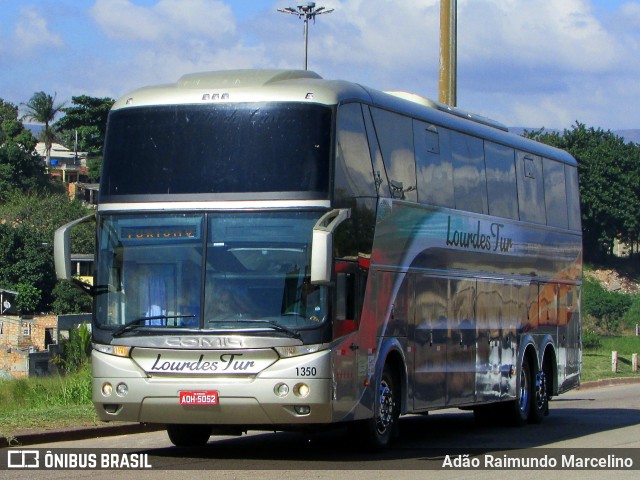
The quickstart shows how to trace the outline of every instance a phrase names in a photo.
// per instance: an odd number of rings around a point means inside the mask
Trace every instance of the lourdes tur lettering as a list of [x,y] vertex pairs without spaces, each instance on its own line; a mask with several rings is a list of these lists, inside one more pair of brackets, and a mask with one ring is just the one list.
[[255,367],[255,362],[250,360],[241,360],[236,359],[244,354],[236,354],[230,353],[220,355],[218,360],[205,360],[205,355],[201,354],[198,360],[189,361],[167,360],[163,360],[162,354],[158,354],[151,370],[157,372],[200,372],[204,373],[211,372],[241,372],[251,368]]
[[498,252],[509,252],[513,245],[512,238],[504,236],[503,231],[504,225],[496,222],[490,224],[489,229],[485,231],[482,230],[482,225],[480,220],[477,221],[477,228],[471,231],[452,229],[451,221],[451,217],[448,218],[446,245],[470,249]]

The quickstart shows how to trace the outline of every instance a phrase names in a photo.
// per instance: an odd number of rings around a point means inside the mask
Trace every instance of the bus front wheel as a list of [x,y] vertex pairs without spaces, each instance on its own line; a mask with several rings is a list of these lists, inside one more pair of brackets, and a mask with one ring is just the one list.
[[181,447],[197,447],[206,445],[211,435],[211,426],[207,425],[174,424],[173,424],[167,425],[167,433],[171,442],[176,446]]
[[390,366],[386,365],[376,386],[374,408],[374,416],[360,425],[362,435],[366,440],[366,447],[371,450],[380,450],[387,447],[390,443],[398,427],[397,423],[400,412],[400,397],[399,382]]

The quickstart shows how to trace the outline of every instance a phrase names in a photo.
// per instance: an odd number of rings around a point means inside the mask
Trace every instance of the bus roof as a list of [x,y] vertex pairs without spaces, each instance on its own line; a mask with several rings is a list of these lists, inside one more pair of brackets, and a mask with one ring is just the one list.
[[358,101],[408,115],[412,117],[520,149],[534,154],[556,159],[575,166],[576,160],[565,151],[510,133],[505,126],[491,119],[453,108],[414,94],[403,92],[384,92],[347,81],[324,79],[315,72],[302,70],[271,70],[235,70],[204,72],[183,75],[178,81],[174,83],[140,88],[120,98],[113,106],[113,110],[132,107],[165,105],[264,102],[303,102],[333,105],[354,101]]

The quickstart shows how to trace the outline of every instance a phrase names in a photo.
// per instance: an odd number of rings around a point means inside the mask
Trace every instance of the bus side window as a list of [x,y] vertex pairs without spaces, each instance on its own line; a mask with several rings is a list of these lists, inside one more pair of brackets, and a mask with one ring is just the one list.
[[485,168],[483,143],[481,139],[457,132],[451,131],[451,138],[455,203],[455,208],[472,212],[488,214],[487,186]]
[[393,198],[417,202],[415,160],[412,119],[404,116],[376,108],[371,108],[375,129],[380,146],[383,160],[389,179],[389,184]]
[[414,120],[413,122],[415,149],[418,198],[419,203],[454,208],[453,166],[451,162],[450,131],[438,126]]
[[570,229],[580,231],[581,229],[581,213],[579,197],[578,176],[578,172],[576,167],[565,165],[565,173],[566,189],[568,209],[568,221]]
[[370,109],[368,106],[363,106],[364,112],[363,110],[366,129],[374,172],[376,187],[376,192],[379,197],[390,197],[390,191],[389,184],[385,167],[374,127]]
[[357,103],[351,103],[340,106],[338,112],[334,198],[338,207],[351,207],[342,203],[354,197],[376,197],[376,179],[372,165],[368,142],[363,119],[361,105]]
[[544,224],[546,223],[542,161],[541,157],[517,151],[517,177],[518,197],[520,220]]
[[518,213],[517,190],[515,163],[515,153],[514,149],[501,145],[486,141],[484,143],[487,180],[487,188],[489,204],[489,214],[517,220],[519,218]]
[[568,229],[568,221],[567,200],[564,164],[545,158],[543,160],[545,200],[547,216],[547,225]]

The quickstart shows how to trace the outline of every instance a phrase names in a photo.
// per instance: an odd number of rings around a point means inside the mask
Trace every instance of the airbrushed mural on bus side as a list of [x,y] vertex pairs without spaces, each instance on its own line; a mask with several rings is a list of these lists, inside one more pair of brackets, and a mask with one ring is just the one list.
[[[435,209],[390,199],[380,199],[371,269],[360,332],[362,347],[383,359],[393,350],[405,360],[405,411],[467,405],[484,401],[516,398],[518,360],[527,341],[534,346],[538,355],[539,368],[547,373],[551,394],[571,388],[578,381],[580,368],[579,307],[581,268],[581,245],[579,236],[566,231],[477,215],[460,213],[445,209]],[[371,316],[378,321],[366,321],[364,316]]]

